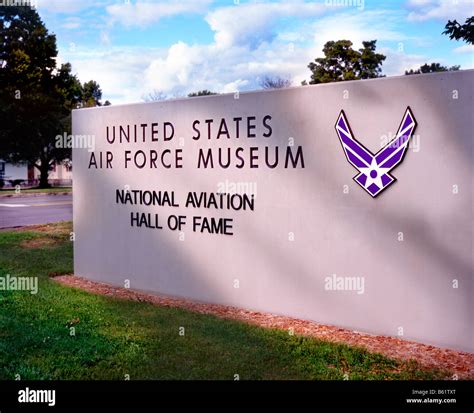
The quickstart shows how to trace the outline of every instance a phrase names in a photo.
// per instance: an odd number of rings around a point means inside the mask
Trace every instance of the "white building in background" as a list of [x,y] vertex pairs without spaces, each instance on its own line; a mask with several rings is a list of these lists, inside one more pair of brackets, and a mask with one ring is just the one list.
[[[18,184],[25,187],[38,185],[40,177],[40,173],[38,169],[31,165],[24,163],[13,164],[0,159],[0,187],[3,181],[4,187],[14,186]],[[55,164],[49,174],[49,183],[54,186],[72,186],[72,165],[71,161],[63,161],[65,162]]]
[[[68,160],[60,163],[54,163],[52,170],[50,170],[48,179],[50,184],[54,186],[72,186],[72,162]],[[39,181],[40,177],[40,173],[38,169],[34,167],[31,167],[31,172],[34,180]]]
[[19,180],[28,180],[28,166],[26,163],[22,164],[12,164],[4,161],[0,159],[0,180],[3,180],[6,185],[8,181]]

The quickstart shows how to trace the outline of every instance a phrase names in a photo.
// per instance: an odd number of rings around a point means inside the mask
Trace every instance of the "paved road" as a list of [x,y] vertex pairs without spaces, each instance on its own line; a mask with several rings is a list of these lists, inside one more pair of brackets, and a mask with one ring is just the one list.
[[26,225],[43,224],[60,221],[72,220],[72,194],[66,195],[51,195],[31,196],[9,197],[0,197],[0,228],[6,228],[22,226]]

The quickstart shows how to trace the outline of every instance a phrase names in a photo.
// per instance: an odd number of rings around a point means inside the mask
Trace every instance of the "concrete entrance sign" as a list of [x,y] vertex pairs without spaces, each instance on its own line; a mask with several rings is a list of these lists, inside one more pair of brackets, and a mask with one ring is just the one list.
[[[474,351],[473,320],[473,121],[472,117],[474,70],[425,75],[409,76],[159,102],[75,110],[73,114],[73,135],[93,137],[94,147],[73,150],[74,176],[74,262],[76,275],[117,285],[163,294],[281,314],[378,334],[393,335],[441,346]],[[367,164],[354,168],[366,155],[350,149],[356,139],[373,156]],[[388,162],[397,152],[403,160],[393,171]],[[333,128],[343,112],[348,128]],[[383,160],[377,156],[383,147],[393,148]],[[365,175],[355,183],[353,176]]]

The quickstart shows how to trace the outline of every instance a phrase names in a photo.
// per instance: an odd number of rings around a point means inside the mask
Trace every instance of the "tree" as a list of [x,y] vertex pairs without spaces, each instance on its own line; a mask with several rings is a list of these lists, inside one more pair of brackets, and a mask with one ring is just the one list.
[[153,90],[152,92],[142,97],[142,99],[146,102],[161,101],[166,99],[167,97],[167,95],[166,94],[162,92],[157,90]]
[[56,146],[56,136],[71,132],[71,109],[83,103],[84,96],[94,98],[94,103],[98,103],[98,84],[89,82],[86,92],[77,77],[71,73],[71,65],[67,63],[56,68],[57,49],[55,36],[49,33],[34,8],[26,6],[0,7],[0,157],[10,162],[27,162],[40,170],[40,187],[48,187],[48,174],[54,164],[70,157],[70,148]]
[[277,76],[272,77],[270,76],[265,76],[260,82],[260,86],[264,89],[277,89],[290,87],[292,85],[292,81],[290,79]]
[[[76,76],[72,76],[71,73],[72,69],[70,63],[65,63],[60,70],[58,74],[59,79],[62,86],[62,91],[63,95],[66,99],[65,103],[67,108],[78,108],[102,106],[101,99],[102,99],[102,91],[99,84],[95,81],[91,80],[82,84],[81,83]],[[112,104],[108,100],[102,105],[104,106],[108,106]]]
[[383,62],[387,57],[382,54],[376,53],[376,40],[362,42],[364,47],[358,50],[351,49],[353,44],[350,40],[341,40],[337,41],[330,41],[325,44],[323,50],[325,58],[316,58],[315,62],[311,62],[308,66],[312,73],[309,83],[314,84],[344,81],[349,80],[365,79],[381,77],[382,66]]
[[470,44],[474,44],[474,16],[473,16],[466,19],[465,23],[461,25],[461,24],[454,20],[453,21],[449,20],[445,27],[445,31],[443,31],[443,34],[449,35],[450,39],[462,40]]
[[196,92],[189,93],[188,96],[189,97],[207,96],[211,95],[215,95],[218,93],[210,91],[206,89],[205,90],[201,90]]
[[443,66],[439,63],[430,63],[432,64],[425,63],[424,65],[420,66],[420,68],[415,70],[411,69],[409,71],[405,71],[405,75],[409,75],[427,73],[445,72],[448,71],[456,71],[460,69],[459,65],[449,67]]
[[65,97],[65,103],[66,107],[75,107],[82,104],[84,97],[84,91],[83,86],[79,80],[76,76],[71,75],[72,68],[70,63],[64,63],[60,69],[58,75],[58,84],[61,88],[62,95]]
[[91,80],[83,84],[82,90],[83,88],[82,105],[84,107],[89,107],[102,106],[100,101],[102,97],[102,92],[99,85],[96,81]]

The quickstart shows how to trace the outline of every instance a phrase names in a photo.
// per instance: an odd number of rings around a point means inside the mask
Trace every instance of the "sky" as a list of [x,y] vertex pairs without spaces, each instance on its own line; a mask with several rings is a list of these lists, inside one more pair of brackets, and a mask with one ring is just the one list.
[[101,85],[104,102],[107,98],[113,104],[140,102],[151,93],[159,93],[167,97],[182,97],[191,92],[206,89],[221,93],[259,89],[264,76],[279,76],[290,79],[296,87],[311,76],[307,64],[323,54],[321,49],[328,40],[350,39],[356,48],[361,47],[364,40],[377,40],[377,51],[387,56],[383,66],[383,74],[388,76],[403,75],[405,70],[417,68],[424,63],[438,62],[446,66],[461,65],[461,69],[474,69],[474,47],[441,34],[448,19],[462,21],[474,14],[474,0],[320,0],[311,2],[300,0],[270,1],[218,0],[36,0],[38,12],[51,33],[57,34],[58,63],[70,62],[74,73],[82,81],[95,80]]

